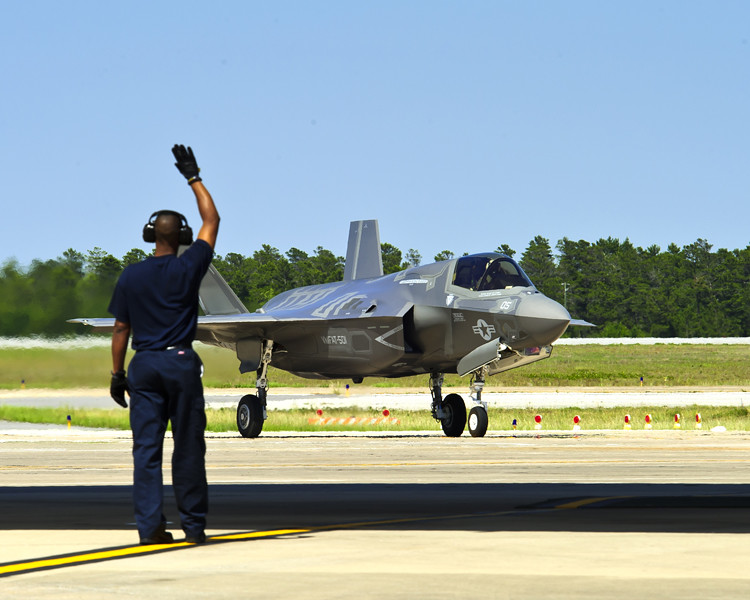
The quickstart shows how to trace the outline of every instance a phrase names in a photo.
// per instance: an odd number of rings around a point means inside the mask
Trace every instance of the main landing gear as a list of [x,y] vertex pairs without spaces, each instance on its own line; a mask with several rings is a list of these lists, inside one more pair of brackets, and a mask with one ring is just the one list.
[[[472,437],[484,437],[488,427],[488,418],[486,404],[481,398],[486,372],[485,367],[473,372],[471,385],[474,395],[470,397],[475,404],[471,409],[467,417],[467,410],[463,398],[458,394],[452,393],[443,398],[442,389],[444,377],[442,373],[431,373],[430,384],[432,399],[431,411],[433,417],[440,422],[444,433],[449,437],[460,437],[467,425]],[[256,394],[245,395],[238,404],[236,418],[238,429],[242,437],[253,438],[260,436],[267,414],[267,394],[268,388],[267,371],[272,357],[273,341],[268,340],[263,342],[260,365],[257,370],[256,387]]]
[[267,370],[271,360],[273,341],[265,341],[262,350],[261,363],[257,371],[256,386],[256,395],[249,394],[244,396],[239,402],[236,415],[238,430],[242,436],[248,438],[258,437],[262,430],[264,422],[267,418],[266,402],[268,389]]
[[[453,393],[442,398],[443,373],[433,373],[430,378],[430,386],[432,397],[432,416],[439,421],[446,436],[451,437],[457,437],[461,436],[467,423],[466,407],[463,399],[460,395]],[[472,386],[475,396],[471,397],[475,405],[468,414],[468,428],[472,437],[484,437],[488,427],[488,416],[485,402],[480,398],[485,381],[485,372],[483,367],[474,373],[472,379]]]

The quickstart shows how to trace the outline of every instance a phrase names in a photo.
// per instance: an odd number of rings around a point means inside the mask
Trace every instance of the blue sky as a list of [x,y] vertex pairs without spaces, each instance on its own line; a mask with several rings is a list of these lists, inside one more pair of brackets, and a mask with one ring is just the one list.
[[748,197],[750,178],[750,2],[599,2],[407,1],[139,2],[28,1],[4,5],[0,55],[3,83],[0,98],[0,165],[3,190],[0,261],[56,258],[68,247],[84,252],[97,246],[120,257],[132,247],[150,248],[139,237],[150,212],[166,207],[184,212],[194,227],[199,221],[192,194],[173,165],[170,148],[175,143],[191,144],[222,216],[217,252],[250,254],[265,243],[285,252],[294,246],[311,254],[318,245],[344,256],[349,220],[377,218],[382,239],[405,251],[414,247],[428,263],[438,251],[479,252],[507,244],[521,253],[536,234],[550,239],[628,238],[638,246],[687,244],[704,237],[716,248],[745,248],[750,242]]

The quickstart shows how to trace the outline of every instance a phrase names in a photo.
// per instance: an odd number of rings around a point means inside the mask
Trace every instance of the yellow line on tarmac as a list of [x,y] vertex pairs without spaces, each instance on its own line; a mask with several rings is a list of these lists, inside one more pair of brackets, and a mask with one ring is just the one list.
[[[168,544],[142,545],[125,547],[12,563],[0,564],[0,577],[31,572],[142,555],[159,552],[165,552],[197,546],[186,541]],[[304,528],[271,530],[209,536],[207,542],[226,542],[268,538],[300,534],[388,525],[459,519],[506,516],[526,512],[522,509],[511,509],[511,510],[444,515],[428,517],[412,517],[327,525]],[[573,509],[620,497],[598,497],[583,499],[551,507],[555,509]]]
[[290,535],[304,533],[309,533],[314,530],[312,529],[286,529],[271,531],[250,532],[235,534],[229,534],[212,536],[207,539],[213,541],[229,541],[270,537],[286,535]]
[[[179,542],[168,544],[133,546],[93,552],[54,557],[15,563],[0,564],[0,577],[37,571],[116,559],[158,552],[164,552],[197,546],[186,542]],[[207,542],[225,542],[267,538],[308,533],[369,527],[380,525],[390,525],[416,522],[496,516],[518,513],[517,509],[499,512],[447,515],[428,517],[414,517],[328,525],[296,529],[284,529],[209,536]]]
[[50,558],[18,563],[0,565],[0,576],[15,573],[59,567],[88,562],[98,561],[153,552],[191,545],[186,543],[170,544],[149,545],[121,548],[67,556]]
[[[169,551],[196,546],[196,544],[184,542],[179,542],[168,544],[158,544],[131,546],[106,550],[33,560],[24,562],[0,564],[0,577],[15,574],[63,567],[141,555],[152,553]],[[263,538],[310,532],[310,529],[283,529],[241,534],[209,537],[208,540],[220,541],[238,539]]]

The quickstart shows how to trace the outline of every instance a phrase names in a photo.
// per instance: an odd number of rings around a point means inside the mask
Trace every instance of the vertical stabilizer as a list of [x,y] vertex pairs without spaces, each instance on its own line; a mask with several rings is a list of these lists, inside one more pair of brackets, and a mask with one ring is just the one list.
[[344,281],[348,281],[379,277],[383,275],[382,259],[378,224],[377,220],[351,221],[348,243],[344,274]]
[[241,300],[239,299],[213,265],[210,265],[208,270],[201,283],[199,291],[199,299],[201,307],[206,315],[219,315],[240,314],[248,312]]

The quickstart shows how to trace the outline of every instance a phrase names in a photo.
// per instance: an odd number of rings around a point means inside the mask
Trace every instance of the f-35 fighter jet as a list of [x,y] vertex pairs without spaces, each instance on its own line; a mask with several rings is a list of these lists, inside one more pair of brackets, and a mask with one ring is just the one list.
[[[552,345],[570,325],[591,325],[583,321],[572,320],[566,309],[537,290],[514,259],[499,253],[482,253],[415,267],[384,276],[377,220],[351,222],[343,281],[294,289],[277,295],[257,311],[251,314],[212,265],[201,286],[200,300],[205,316],[199,317],[196,339],[204,343],[231,349],[236,353],[241,373],[256,371],[256,394],[245,395],[239,402],[236,419],[240,433],[246,437],[258,437],[267,418],[266,405],[268,387],[267,370],[270,365],[310,379],[351,379],[358,384],[366,377],[398,377],[422,374],[429,375],[432,416],[439,421],[446,436],[461,436],[467,424],[467,409],[462,397],[455,393],[442,396],[443,375],[447,373],[472,374],[473,404],[468,417],[470,435],[482,437],[489,426],[486,405],[480,397],[487,376],[550,357]],[[101,330],[111,328],[113,319],[74,319]]]

